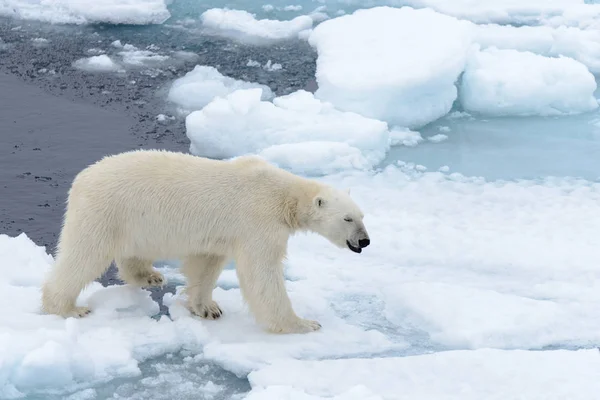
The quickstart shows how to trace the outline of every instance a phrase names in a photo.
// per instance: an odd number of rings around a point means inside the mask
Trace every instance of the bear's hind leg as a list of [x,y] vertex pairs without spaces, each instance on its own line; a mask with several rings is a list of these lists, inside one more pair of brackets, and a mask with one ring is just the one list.
[[65,318],[71,317],[80,318],[90,313],[89,307],[76,306],[76,301],[80,293],[85,287],[103,274],[109,266],[110,262],[109,258],[98,257],[94,255],[91,249],[83,249],[78,253],[76,250],[69,249],[59,252],[56,262],[42,288],[42,310],[46,313],[59,315]]
[[182,272],[186,276],[187,282],[186,290],[188,297],[188,307],[192,313],[206,319],[217,319],[222,315],[222,311],[218,305],[212,298],[212,293],[218,278],[224,267],[227,259],[223,256],[212,254],[199,254],[186,257],[183,263]]
[[162,274],[154,269],[152,265],[152,261],[133,257],[129,258],[118,259],[116,263],[119,273],[120,278],[127,283],[132,285],[142,287],[163,286],[164,282],[164,278]]

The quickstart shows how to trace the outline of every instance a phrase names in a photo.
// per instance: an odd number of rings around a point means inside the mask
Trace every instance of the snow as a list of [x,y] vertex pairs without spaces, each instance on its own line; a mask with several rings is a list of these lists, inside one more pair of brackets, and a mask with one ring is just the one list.
[[583,64],[566,57],[550,58],[527,52],[489,48],[483,51],[474,53],[468,62],[460,87],[460,102],[467,111],[496,116],[515,115],[521,116],[538,115],[546,116],[587,112],[598,108],[598,103],[594,96],[597,85],[594,77]]
[[87,58],[83,58],[75,61],[73,65],[75,68],[90,72],[113,72],[118,71],[122,69],[119,64],[115,62],[108,56],[103,54],[103,55],[94,56]]
[[545,24],[560,25],[579,24],[588,25],[597,24],[600,14],[600,6],[596,4],[584,4],[585,0],[455,0],[451,2],[444,0],[406,0],[401,4],[416,7],[429,7],[439,12],[459,18],[467,19],[479,24],[488,23],[496,23],[520,25],[535,24]]
[[258,88],[262,89],[261,99],[266,100],[271,99],[273,95],[269,87],[260,84],[238,80],[222,75],[216,68],[208,66],[197,65],[184,76],[175,80],[171,86],[167,97],[169,101],[174,103],[182,109],[189,112],[201,109],[211,102],[214,98],[226,96],[238,90],[243,89]]
[[224,97],[218,97],[201,110],[192,113],[186,117],[186,133],[191,141],[190,153],[215,158],[227,158],[264,151],[261,155],[280,162],[284,161],[295,170],[310,170],[313,174],[321,168],[328,171],[337,170],[341,165],[358,167],[373,166],[383,160],[390,144],[390,136],[387,126],[384,122],[367,118],[354,113],[339,111],[331,105],[314,98],[311,93],[301,90],[288,95],[275,98],[272,102],[261,101],[262,89],[246,89],[236,91]]
[[328,101],[343,111],[352,111],[396,125],[412,128],[424,125],[448,113],[457,97],[456,80],[464,68],[471,43],[472,24],[440,14],[428,9],[417,10],[407,7],[399,8],[375,7],[323,22],[314,29],[309,38],[309,43],[316,48],[318,55],[316,76],[319,87],[315,94],[317,98]]
[[560,26],[556,27],[542,26],[520,26],[482,25],[474,28],[475,41],[483,48],[494,47],[501,49],[511,49],[523,51],[529,51],[541,55],[552,57],[564,56],[572,58],[586,65],[591,72],[596,73],[600,72],[600,29],[581,29],[577,27]]
[[[249,373],[255,399],[285,393],[297,396],[346,396],[339,398],[367,398],[366,393],[386,399],[399,388],[410,398],[487,398],[496,391],[502,399],[516,399],[519,391],[528,399],[552,399],[569,392],[569,399],[585,398],[596,391],[597,350],[576,352],[558,351],[528,351],[549,348],[576,348],[600,342],[600,271],[597,264],[597,234],[600,222],[591,216],[600,214],[600,183],[564,178],[535,181],[503,182],[436,172],[420,172],[408,165],[390,166],[380,172],[348,171],[319,178],[340,188],[351,188],[351,195],[363,209],[372,244],[359,255],[334,247],[315,234],[291,237],[286,264],[287,287],[297,314],[322,322],[322,330],[306,335],[271,335],[260,329],[245,306],[233,270],[224,271],[213,297],[226,312],[218,322],[195,319],[182,305],[186,293],[166,294],[163,300],[172,317],[151,318],[159,312],[148,291],[127,286],[104,287],[94,282],[78,300],[91,305],[95,311],[85,319],[75,320],[39,314],[39,286],[53,261],[44,248],[36,246],[23,234],[15,238],[0,234],[0,312],[4,317],[0,327],[0,394],[4,399],[23,394],[66,393],[98,388],[110,381],[141,376],[140,363],[147,359],[186,350],[194,360],[211,362],[242,377]],[[186,368],[161,370],[185,377]],[[318,105],[307,101],[296,108]],[[424,353],[441,350],[461,350],[429,354]],[[283,100],[295,105],[294,96]]]
[[312,27],[315,17],[304,15],[286,21],[263,19],[257,20],[254,15],[242,10],[235,10],[214,8],[206,11],[201,15],[201,21],[208,32],[218,35],[229,37],[246,43],[263,44],[281,40],[297,38],[299,33]]
[[161,24],[170,17],[166,0],[96,0],[91,3],[85,0],[55,0],[51,1],[39,0],[6,0],[0,3],[0,15],[27,20],[37,20],[45,22],[61,24],[85,24],[98,23],[143,25],[148,24]]
[[332,399],[341,400],[383,400],[400,399],[423,400],[429,399],[444,400],[474,400],[478,399],[529,400],[591,400],[600,389],[600,385],[595,374],[600,365],[600,358],[597,350],[568,351],[564,350],[540,352],[484,349],[475,351],[453,351],[412,357],[313,361],[281,361],[249,375],[253,390],[246,400],[260,400],[279,399],[302,400]]
[[324,174],[330,174],[350,169],[356,169],[361,170],[368,169],[372,166],[358,148],[351,146],[344,142],[311,141],[289,144],[283,144],[267,147],[258,154],[262,157],[280,167],[294,172],[299,174],[312,176]]

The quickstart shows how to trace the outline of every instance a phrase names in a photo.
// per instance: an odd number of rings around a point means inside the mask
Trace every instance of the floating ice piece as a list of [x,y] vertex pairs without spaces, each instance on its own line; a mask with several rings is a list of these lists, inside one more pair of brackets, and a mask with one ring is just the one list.
[[343,400],[389,400],[401,398],[408,399],[464,400],[497,399],[509,400],[532,399],[559,400],[567,398],[571,400],[588,400],[595,397],[600,388],[596,373],[600,366],[600,358],[596,349],[575,351],[562,350],[538,352],[521,350],[509,351],[484,349],[475,351],[450,351],[432,354],[395,358],[353,359],[314,361],[281,361],[250,374],[249,379],[253,389],[246,399],[253,400],[285,399],[302,400],[332,399]]
[[264,69],[271,72],[275,71],[280,70],[282,69],[282,65],[278,63],[272,63],[269,59],[263,67],[263,69]]
[[131,66],[154,66],[163,63],[171,57],[164,55],[160,55],[149,49],[141,50],[130,44],[121,45],[120,41],[116,41],[112,43],[116,47],[120,47],[124,50],[118,53],[122,58],[124,64]]
[[423,139],[419,132],[413,131],[409,129],[403,128],[394,128],[390,133],[390,143],[392,146],[399,145],[403,145],[411,147],[415,146],[419,143],[423,141]]
[[550,58],[527,52],[490,48],[480,52],[475,52],[468,62],[460,87],[460,100],[465,110],[493,116],[504,116],[508,115],[523,116],[539,115],[543,116],[582,113],[598,108],[598,103],[594,96],[597,85],[594,77],[582,63],[566,57]]
[[175,80],[170,89],[168,95],[168,100],[176,104],[188,112],[202,109],[216,97],[223,97],[239,89],[243,89],[258,88],[262,89],[261,100],[270,100],[273,96],[272,92],[268,86],[256,83],[243,81],[224,76],[215,67],[197,65],[192,71],[190,71],[184,76]]
[[309,43],[317,49],[318,55],[316,76],[319,87],[314,96],[330,102],[337,108],[385,121],[393,125],[416,127],[426,124],[446,114],[451,108],[457,96],[456,80],[463,70],[471,43],[472,24],[425,9],[375,7],[320,23],[309,36]]
[[[363,165],[374,165],[383,160],[390,144],[389,133],[386,123],[364,117],[354,113],[337,111],[331,104],[315,99],[311,93],[301,90],[288,95],[275,98],[272,103],[261,101],[262,89],[237,90],[224,98],[217,98],[201,110],[191,113],[186,119],[187,134],[191,141],[190,151],[194,154],[217,158],[228,158],[250,153],[265,151],[264,155],[281,162],[287,153],[291,157],[288,166],[299,166],[303,159],[306,163],[321,160],[325,162],[324,169],[329,170],[342,164]],[[319,168],[319,164],[305,164],[301,167],[314,172]],[[322,149],[315,153],[316,142],[325,142]],[[360,150],[365,160],[358,158],[353,148]],[[344,143],[348,146],[330,144],[332,142]],[[266,149],[275,145],[285,145],[278,147]],[[303,145],[297,145],[304,142],[311,142]]]
[[444,134],[437,134],[427,138],[427,140],[433,143],[439,143],[448,139],[448,136]]
[[[586,65],[591,72],[600,73],[600,29],[580,29],[576,27],[568,27],[562,26],[554,28],[546,26],[520,26],[481,25],[474,29],[476,42],[484,49],[488,47],[496,47],[500,49],[510,49],[530,52],[551,57],[563,56],[572,58]],[[597,8],[600,12],[600,3]]]
[[455,0],[451,1],[443,0],[406,0],[402,4],[418,7],[426,7],[431,8],[441,13],[463,19],[467,19],[480,24],[491,23],[522,25],[550,24],[555,26],[562,25],[576,25],[587,26],[598,23],[600,19],[600,6],[596,4],[584,4],[585,0]]
[[170,16],[165,0],[96,0],[92,2],[85,0],[55,0],[51,1],[39,0],[5,0],[0,5],[0,15],[29,20],[37,20],[45,22],[64,24],[75,24],[98,23],[143,25],[148,24],[160,24],[167,20]]
[[121,70],[122,68],[107,55],[100,55],[87,58],[83,58],[75,61],[72,65],[76,68],[90,72],[112,72]]
[[285,21],[273,20],[265,19],[257,20],[254,15],[242,10],[234,10],[214,8],[206,11],[201,15],[201,20],[205,28],[211,33],[232,38],[243,42],[256,43],[266,43],[279,40],[296,38],[300,32],[311,28],[314,20],[312,16],[299,16],[291,20]]

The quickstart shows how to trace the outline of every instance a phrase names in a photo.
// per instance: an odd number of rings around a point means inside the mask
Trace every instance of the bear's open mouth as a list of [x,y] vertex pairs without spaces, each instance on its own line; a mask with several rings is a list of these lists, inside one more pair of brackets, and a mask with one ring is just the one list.
[[347,242],[346,242],[349,249],[356,253],[361,253],[362,251],[363,250],[359,247],[356,247],[352,245],[348,240]]

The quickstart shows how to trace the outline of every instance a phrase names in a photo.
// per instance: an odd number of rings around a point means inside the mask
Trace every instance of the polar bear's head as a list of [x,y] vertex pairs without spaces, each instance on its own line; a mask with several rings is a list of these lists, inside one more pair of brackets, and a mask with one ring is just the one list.
[[350,197],[349,193],[326,187],[321,189],[312,200],[312,211],[309,224],[311,230],[321,235],[340,248],[347,248],[356,253],[361,253],[362,249],[366,247],[370,244],[370,239],[363,222],[364,214]]

